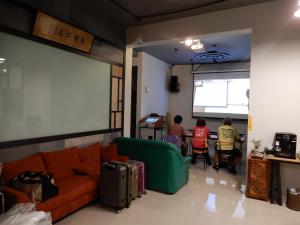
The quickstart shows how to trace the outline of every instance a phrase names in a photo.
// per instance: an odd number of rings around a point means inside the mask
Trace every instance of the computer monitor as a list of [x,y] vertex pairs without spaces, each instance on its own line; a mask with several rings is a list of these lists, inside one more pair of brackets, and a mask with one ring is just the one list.
[[148,123],[155,123],[161,118],[155,117],[149,117],[147,118],[146,118],[145,122]]

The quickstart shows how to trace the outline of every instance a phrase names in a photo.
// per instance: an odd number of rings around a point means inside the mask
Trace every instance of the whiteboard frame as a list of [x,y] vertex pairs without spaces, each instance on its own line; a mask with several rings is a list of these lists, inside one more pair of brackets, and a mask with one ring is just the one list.
[[[39,137],[25,139],[15,140],[0,142],[0,150],[6,148],[16,147],[18,146],[36,144],[73,138],[101,134],[108,133],[121,132],[121,135],[123,135],[124,123],[124,111],[125,99],[122,107],[123,115],[121,128],[113,129],[106,129],[81,132],[64,134]],[[109,64],[111,69],[112,65],[123,67],[124,72],[124,68],[123,64],[118,63],[111,60],[106,60],[100,59],[94,56],[64,45],[57,43],[23,32],[10,28],[6,26],[0,25],[0,31],[12,35],[36,42],[53,47],[66,51],[93,59],[102,62]],[[124,73],[123,75],[123,99],[124,97],[124,90],[125,84]],[[109,108],[109,120],[111,120],[111,102]],[[110,69],[110,80],[112,75],[112,71]],[[111,100],[111,89],[109,96]]]

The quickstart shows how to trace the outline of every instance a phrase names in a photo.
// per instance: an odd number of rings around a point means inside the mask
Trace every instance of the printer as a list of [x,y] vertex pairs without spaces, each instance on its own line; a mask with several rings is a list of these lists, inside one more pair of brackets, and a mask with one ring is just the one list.
[[277,132],[279,133],[275,133],[274,142],[274,155],[278,157],[293,159],[297,158],[296,157],[296,146],[297,138],[296,134],[287,132]]

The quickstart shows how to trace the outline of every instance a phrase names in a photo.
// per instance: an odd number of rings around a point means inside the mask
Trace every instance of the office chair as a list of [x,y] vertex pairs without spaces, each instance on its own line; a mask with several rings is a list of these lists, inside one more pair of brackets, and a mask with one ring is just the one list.
[[200,155],[201,157],[201,158],[203,161],[203,167],[205,171],[207,167],[207,165],[206,154],[208,154],[208,149],[197,149],[193,148],[192,150],[192,154],[196,154],[195,159],[195,164],[197,159]]
[[[196,164],[197,159],[200,156],[203,161],[203,169],[206,170],[208,163],[206,158],[206,154],[208,154],[208,144],[207,139],[202,139],[197,141],[202,142],[204,147],[202,148],[195,148],[192,144],[192,159],[191,163],[194,164]],[[195,138],[192,138],[192,142],[193,144],[193,139]]]

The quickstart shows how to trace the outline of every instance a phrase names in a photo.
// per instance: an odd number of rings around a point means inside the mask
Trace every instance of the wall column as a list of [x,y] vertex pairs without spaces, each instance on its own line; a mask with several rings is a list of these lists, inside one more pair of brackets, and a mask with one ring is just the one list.
[[133,48],[129,47],[126,47],[125,54],[125,90],[124,95],[125,99],[124,110],[124,134],[123,132],[124,137],[130,137],[131,116],[131,97],[132,77],[132,58]]

